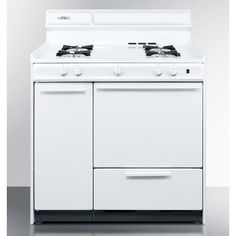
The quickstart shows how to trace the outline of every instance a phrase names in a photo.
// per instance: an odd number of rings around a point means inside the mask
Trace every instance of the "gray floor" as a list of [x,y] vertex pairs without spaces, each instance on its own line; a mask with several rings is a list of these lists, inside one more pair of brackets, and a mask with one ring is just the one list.
[[206,225],[176,224],[55,224],[33,225],[29,225],[29,188],[18,187],[20,188],[10,187],[12,188],[8,188],[8,236],[28,236],[37,235],[50,236],[48,235],[59,236],[81,235],[85,236],[92,235],[96,236],[109,235],[121,236],[119,235],[132,235],[147,236],[155,235],[174,236],[172,235],[182,236],[186,235],[190,236],[194,235],[225,236],[229,235],[228,230],[228,188],[207,188],[207,221]]

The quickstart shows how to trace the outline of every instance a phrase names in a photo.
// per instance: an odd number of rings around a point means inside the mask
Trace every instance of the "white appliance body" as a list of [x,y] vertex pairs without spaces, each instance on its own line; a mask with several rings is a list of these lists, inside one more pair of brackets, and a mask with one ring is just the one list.
[[[198,215],[198,221],[205,223],[205,56],[196,49],[190,46],[191,36],[191,11],[123,10],[49,10],[47,14],[46,25],[47,29],[46,42],[32,54],[31,107],[31,223],[43,222],[45,216],[49,220],[62,218],[66,221],[74,220],[68,212],[79,212],[78,218],[84,221],[109,221],[109,217],[115,217],[116,211],[121,214],[131,214],[127,217],[136,217],[133,212],[138,212],[137,219],[143,221],[142,214],[152,221],[151,214],[164,214],[165,219],[173,219],[174,214],[189,214],[190,219],[195,211]],[[154,42],[157,38],[160,45],[169,44],[180,45],[181,58],[146,58],[141,47],[129,48],[127,42]],[[95,49],[90,57],[66,58],[57,58],[54,53],[64,44],[79,44],[95,44]],[[59,216],[54,212],[60,212]]]

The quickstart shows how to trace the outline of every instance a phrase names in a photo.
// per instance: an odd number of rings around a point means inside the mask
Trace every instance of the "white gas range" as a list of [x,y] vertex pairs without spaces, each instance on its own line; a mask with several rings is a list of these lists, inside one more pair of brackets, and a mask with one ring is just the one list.
[[49,10],[46,16],[46,42],[31,55],[32,71],[31,89],[32,93],[31,148],[31,223],[37,223],[58,221],[115,222],[127,221],[132,222],[150,221],[155,222],[205,222],[205,107],[204,103],[205,55],[191,45],[191,11],[141,10]]

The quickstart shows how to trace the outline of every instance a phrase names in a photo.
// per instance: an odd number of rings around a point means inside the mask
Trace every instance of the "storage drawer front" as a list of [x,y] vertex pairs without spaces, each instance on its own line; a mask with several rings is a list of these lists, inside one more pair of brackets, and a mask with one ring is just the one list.
[[202,210],[202,169],[96,169],[94,172],[94,209],[97,210]]
[[172,167],[202,167],[202,83],[110,83],[95,83],[94,134],[94,159],[95,167],[122,167],[163,167],[167,168]]

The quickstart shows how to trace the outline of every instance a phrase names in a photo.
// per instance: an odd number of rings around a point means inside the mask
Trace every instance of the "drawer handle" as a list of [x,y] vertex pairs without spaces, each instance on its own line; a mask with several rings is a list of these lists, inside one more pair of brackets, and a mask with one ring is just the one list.
[[169,171],[127,171],[126,174],[127,177],[169,177],[171,176],[171,172]]

